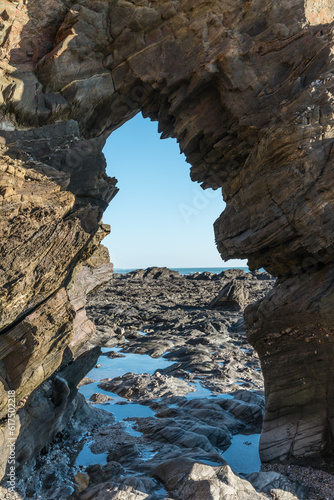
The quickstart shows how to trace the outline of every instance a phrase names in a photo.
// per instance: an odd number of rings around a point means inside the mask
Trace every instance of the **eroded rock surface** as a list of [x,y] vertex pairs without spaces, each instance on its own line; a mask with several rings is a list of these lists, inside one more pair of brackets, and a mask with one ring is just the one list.
[[[1,203],[1,300],[0,320],[2,331],[0,344],[1,360],[1,392],[0,415],[5,418],[7,411],[7,390],[15,390],[18,409],[22,408],[19,417],[21,424],[16,427],[22,436],[30,436],[24,445],[25,453],[17,452],[17,464],[21,465],[40,449],[62,428],[75,409],[72,401],[76,392],[76,367],[64,383],[73,386],[60,391],[64,397],[61,404],[54,404],[52,395],[60,386],[60,379],[53,377],[54,372],[71,363],[85,351],[84,345],[95,332],[95,327],[85,314],[86,295],[113,276],[107,249],[99,246],[100,242],[110,230],[100,222],[102,209],[115,192],[115,181],[105,181],[105,188],[100,200],[92,187],[81,189],[81,195],[86,195],[86,202],[82,203],[70,169],[64,169],[60,166],[73,145],[77,145],[78,127],[73,121],[45,127],[35,131],[1,132],[8,142],[8,147],[2,146]],[[49,408],[48,419],[38,417],[38,411],[32,411],[30,406],[35,397],[35,390],[39,399],[46,398],[41,407]],[[95,149],[85,158],[103,170],[105,163],[101,153]],[[2,438],[5,443],[7,422],[0,423]],[[1,459],[2,474],[4,474],[8,446]],[[52,167],[45,162],[52,151],[53,160]],[[44,390],[40,385],[47,381],[46,386],[54,386],[52,390]]]
[[[30,459],[19,475],[26,474],[19,484],[22,495],[28,497],[35,488],[35,497],[53,498],[72,487],[74,497],[107,497],[124,498],[142,494],[144,498],[165,498],[164,494],[157,494],[162,487],[154,481],[154,469],[175,458],[206,461],[218,467],[223,461],[223,453],[230,448],[234,436],[239,433],[260,433],[264,407],[263,382],[256,353],[247,341],[243,327],[241,311],[211,311],[208,307],[209,302],[230,278],[230,274],[190,277],[173,274],[161,279],[155,269],[153,278],[135,278],[131,275],[114,279],[89,297],[88,315],[98,323],[97,332],[90,340],[105,348],[95,347],[91,352],[80,356],[58,373],[53,385],[44,384],[54,405],[49,405],[49,414],[44,408],[47,401],[43,393],[37,393],[29,408],[31,413],[39,413],[41,421],[45,419],[59,431],[71,412],[71,407],[60,418],[62,406],[71,398],[77,407],[70,427],[58,434],[52,446],[35,463]],[[264,295],[275,280],[262,280],[256,275],[235,271],[233,275],[253,291],[253,297]],[[110,420],[107,426],[89,427],[90,421],[89,412],[82,402],[83,393],[91,409],[110,413]],[[20,442],[27,445],[19,456],[23,464],[23,452],[44,440],[43,425],[30,428],[30,436],[23,434]],[[79,444],[73,444],[73,428],[80,428],[80,414],[88,412],[83,426],[89,432]],[[83,446],[90,450],[86,467],[75,465],[73,457]],[[174,324],[160,319],[166,311],[173,312]],[[223,324],[221,333],[212,326],[213,318],[216,325]],[[85,372],[84,367],[94,369],[79,382]],[[73,383],[79,385],[81,394],[77,397]],[[144,282],[146,291],[144,295],[138,293]],[[116,312],[121,308],[125,311],[121,318]],[[34,471],[28,481],[27,475],[32,466]],[[151,370],[151,365],[160,364],[161,368]],[[63,491],[57,477],[63,477]],[[174,309],[170,302],[175,300],[178,306]],[[109,301],[110,295],[118,298],[114,302]],[[146,310],[146,324],[141,323]],[[50,477],[55,474],[53,488]],[[142,332],[136,330],[136,325],[141,326]],[[242,441],[249,442],[246,434]]]
[[[186,500],[190,498],[196,500],[202,500],[206,499],[219,500],[223,499],[230,500],[237,500],[241,499],[248,500],[262,500],[266,497],[278,498],[282,500],[296,500],[306,498],[303,494],[297,497],[294,493],[296,489],[292,484],[285,480],[285,485],[287,488],[285,495],[281,488],[275,490],[275,479],[279,485],[280,474],[275,477],[263,477],[264,483],[267,487],[268,496],[258,493],[254,487],[247,481],[234,474],[226,463],[219,467],[212,467],[205,464],[197,463],[190,460],[173,460],[156,469],[157,476],[162,479],[175,498],[182,500]],[[261,484],[263,491],[266,487]]]
[[[160,279],[155,271],[155,276],[147,280],[140,271],[114,279],[89,298],[87,309],[88,314],[97,326],[99,343],[104,338],[108,346],[122,345],[123,351],[149,355],[156,359],[162,356],[166,359],[175,362],[162,372],[170,376],[182,374],[183,378],[189,379],[189,372],[198,376],[212,375],[202,382],[215,393],[238,389],[241,385],[248,388],[262,388],[262,375],[253,370],[260,367],[257,356],[246,340],[241,310],[210,309],[209,305],[220,290],[230,283],[231,277],[247,291],[250,300],[254,301],[264,296],[273,286],[276,281],[266,274],[246,273],[241,270],[225,271],[219,275],[212,273],[209,280],[206,272],[203,276],[183,276],[174,274],[169,278]],[[131,385],[131,376],[127,383],[124,379],[124,390]],[[130,344],[124,343],[124,334],[130,340]]]
[[[198,276],[141,279],[132,275],[116,278],[89,297],[88,315],[98,323],[97,332],[91,340],[103,347],[98,360],[92,356],[90,366],[96,367],[78,384],[92,410],[103,412],[98,426],[92,428],[92,419],[86,406],[81,406],[71,423],[37,461],[32,473],[26,464],[24,481],[20,480],[20,492],[48,500],[62,495],[69,500],[75,498],[83,500],[99,498],[165,500],[181,498],[189,492],[202,500],[206,500],[209,491],[219,499],[222,494],[241,499],[244,492],[263,498],[314,500],[318,498],[314,490],[289,481],[290,468],[283,475],[272,472],[259,472],[260,462],[256,450],[263,419],[264,403],[263,383],[258,360],[254,350],[247,342],[241,311],[228,311],[221,309],[214,311],[215,324],[224,324],[223,335],[210,329],[213,311],[208,308],[209,302],[231,277],[241,280],[254,299],[269,291],[274,282],[265,274],[246,274],[242,270],[213,275]],[[166,310],[166,302],[176,300],[178,305],[173,314],[181,320],[172,325],[159,321]],[[77,366],[77,381],[80,376],[80,366],[87,365],[87,354],[66,367],[61,375],[64,379]],[[73,430],[83,426],[88,434],[78,443],[73,443]],[[199,370],[196,361],[200,354],[206,358],[205,370]],[[333,481],[326,480],[326,492],[333,488]],[[138,291],[145,281],[146,293],[139,296]],[[315,474],[315,470],[305,469],[308,478]],[[234,370],[223,367],[230,359]],[[113,304],[107,299],[111,295],[118,298]],[[123,308],[122,319],[114,312]],[[183,463],[175,473],[174,464]],[[108,412],[110,421],[102,422]],[[148,297],[154,297],[154,309]],[[175,484],[175,475],[179,475],[179,483]],[[156,347],[151,351],[151,341]],[[140,325],[141,331],[136,330],[136,325]],[[190,315],[184,323],[185,314]],[[131,325],[127,313],[132,317]],[[244,472],[241,478],[237,472]]]
[[[108,229],[100,223],[103,211],[116,192],[115,179],[107,179],[102,151],[106,136],[139,111],[158,122],[162,137],[176,137],[191,166],[191,177],[205,187],[221,188],[227,207],[215,223],[216,244],[223,258],[248,257],[251,270],[263,267],[281,280],[272,297],[251,308],[246,321],[251,341],[263,357],[267,404],[262,450],[264,460],[319,453],[333,448],[331,365],[333,319],[328,304],[331,300],[334,241],[333,220],[333,116],[332,1],[298,0],[244,0],[98,1],[37,0],[33,2],[1,0],[0,27],[1,68],[0,79],[1,177],[0,192],[1,214],[1,292],[0,329],[2,417],[6,416],[6,389],[15,389],[20,405],[61,366],[71,364],[95,330],[84,315],[84,297],[87,287],[80,292],[72,283],[84,262],[91,257]],[[296,396],[291,406],[281,402],[288,394],[285,366],[291,355],[278,357],[271,339],[280,339],[277,343],[283,353],[296,345],[290,388]],[[323,347],[311,349],[305,339],[310,337]],[[316,403],[309,402],[313,387],[319,388]],[[305,301],[300,301],[298,291],[306,289]],[[307,327],[302,321],[315,309]],[[281,311],[281,319],[275,322],[275,310]],[[291,435],[285,423],[291,417]],[[274,437],[276,423],[281,435]],[[299,312],[289,317],[291,308]]]

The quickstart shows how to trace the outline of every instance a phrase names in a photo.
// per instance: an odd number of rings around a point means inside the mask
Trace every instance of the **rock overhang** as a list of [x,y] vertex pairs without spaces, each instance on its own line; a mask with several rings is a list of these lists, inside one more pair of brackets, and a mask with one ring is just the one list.
[[[23,221],[38,213],[41,222],[47,206],[54,210],[53,224],[70,229],[57,229],[58,240],[52,248],[64,258],[56,267],[45,225],[32,224],[31,230],[37,240],[44,233],[45,244],[35,248],[36,265],[27,266],[19,277],[10,278],[16,268],[12,260],[10,233],[3,236],[4,284],[10,284],[3,301],[3,317],[12,316],[2,324],[7,327],[58,293],[69,293],[68,286],[77,267],[90,258],[106,230],[100,223],[103,211],[117,190],[116,181],[105,176],[105,162],[101,153],[105,138],[139,111],[158,122],[162,137],[176,137],[191,166],[191,177],[206,187],[221,188],[227,207],[215,224],[216,244],[223,258],[248,258],[250,268],[264,267],[284,283],[276,294],[254,307],[247,317],[250,338],[255,340],[257,330],[262,332],[255,344],[260,352],[267,336],[285,331],[287,326],[284,290],[300,310],[293,320],[300,338],[299,319],[310,304],[317,303],[321,339],[331,350],[330,337],[325,336],[326,327],[331,332],[332,318],[327,314],[328,294],[316,283],[331,284],[334,242],[332,189],[333,103],[332,93],[333,7],[330,0],[321,3],[301,0],[210,1],[85,1],[39,0],[31,3],[3,1],[1,42],[2,58],[1,121],[5,142],[3,153],[14,154],[14,159],[6,160],[2,198],[3,214],[15,203],[14,216],[8,218],[8,227],[15,227],[24,234]],[[28,196],[26,185],[21,194],[18,180],[7,180],[21,169],[27,185],[30,174],[51,186],[52,200],[44,193],[38,207],[39,184]],[[323,449],[323,429],[321,425],[316,444],[312,451]],[[272,386],[269,349],[267,386],[269,402]],[[281,313],[273,327],[270,317],[276,318],[273,308],[276,298]],[[292,378],[296,381],[305,368],[300,361]],[[327,405],[333,400],[327,393],[316,410]],[[8,289],[18,309],[9,310]],[[299,301],[299,290],[306,288],[308,294],[304,302]],[[17,293],[23,294],[28,286],[28,297],[20,303]],[[324,370],[322,383],[328,384],[329,372]],[[21,250],[27,255],[26,239],[22,238]],[[35,387],[44,380],[47,373],[36,378]],[[4,377],[5,387],[12,385],[7,372]],[[52,278],[43,284],[43,271]],[[21,392],[24,398],[31,389],[29,385]],[[304,409],[305,403],[296,399],[296,406]],[[62,362],[59,350],[55,366]],[[309,364],[305,371],[312,372],[314,367]],[[269,422],[266,436],[272,436]],[[70,313],[67,321],[75,324]]]

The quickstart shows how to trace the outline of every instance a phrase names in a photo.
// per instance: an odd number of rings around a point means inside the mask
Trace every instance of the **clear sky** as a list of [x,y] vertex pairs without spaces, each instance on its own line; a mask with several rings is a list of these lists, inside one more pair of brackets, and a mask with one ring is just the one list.
[[111,226],[112,232],[104,241],[110,252],[111,260],[116,268],[146,268],[151,266],[184,267],[212,267],[245,266],[247,261],[231,261],[224,263],[217,251],[214,240],[213,223],[225,207],[220,190],[202,190],[198,184],[191,181],[189,173],[190,168],[175,139],[161,140],[157,130],[157,123],[138,115],[115,131],[109,138],[104,149],[108,167],[108,175],[117,177],[120,191],[112,201],[104,215],[103,221]]

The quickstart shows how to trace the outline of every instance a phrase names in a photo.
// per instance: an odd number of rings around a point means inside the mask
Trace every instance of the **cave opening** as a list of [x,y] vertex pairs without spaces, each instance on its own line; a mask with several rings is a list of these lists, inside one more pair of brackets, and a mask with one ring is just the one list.
[[[62,411],[73,402],[76,372],[63,354],[69,351],[85,366],[79,354],[93,328],[85,316],[86,281],[79,279],[84,275],[92,277],[88,287],[94,289],[102,271],[112,269],[98,245],[107,229],[99,225],[101,213],[115,189],[104,175],[104,162],[100,148],[102,134],[126,120],[140,106],[146,115],[160,120],[165,134],[176,134],[191,161],[193,178],[225,190],[226,209],[215,228],[221,256],[248,256],[250,269],[263,266],[280,280],[268,295],[246,310],[245,324],[249,340],[260,354],[266,386],[266,411],[260,446],[263,462],[319,456],[328,445],[332,450],[333,404],[332,376],[333,344],[333,168],[332,57],[333,42],[331,26],[332,9],[314,7],[315,1],[297,1],[292,13],[290,2],[277,2],[273,9],[261,1],[249,9],[249,2],[213,2],[213,9],[202,2],[147,2],[101,1],[71,3],[60,0],[51,9],[38,0],[31,2],[4,2],[6,9],[1,15],[4,24],[1,122],[2,136],[2,259],[0,271],[2,282],[2,379],[2,472],[7,462],[6,389],[16,390],[23,422],[17,449],[23,464],[57,433],[57,425],[65,425]],[[180,334],[201,370],[215,361],[215,374],[229,363],[216,357],[215,339],[226,336],[213,312],[207,325],[199,326],[204,317],[193,318],[195,328]],[[165,314],[176,309],[165,290],[161,290],[161,317],[148,340],[153,353]],[[251,351],[243,346],[242,317],[231,324],[232,355],[239,346],[240,363]],[[185,296],[184,316],[179,328],[188,328],[185,319],[190,316],[189,297]],[[128,335],[134,346],[142,340],[140,326]],[[189,226],[197,226],[192,198],[186,213],[195,215]],[[240,372],[232,370],[231,377],[240,391]],[[138,242],[132,237],[127,247],[136,255]],[[151,297],[144,284],[140,283],[138,296]],[[203,346],[211,335],[212,345],[204,357]],[[174,481],[161,469],[160,475],[169,486]],[[196,238],[189,255],[207,238]],[[181,239],[172,236],[173,248],[180,247]],[[266,281],[255,276],[255,284],[264,287]],[[104,299],[101,295],[101,312],[106,318]],[[129,218],[143,205],[140,199]],[[163,347],[170,347],[164,336],[160,342]],[[214,283],[203,280],[198,289]],[[116,212],[117,197],[109,209]],[[172,477],[181,467],[175,462]],[[184,463],[184,478],[191,475]],[[146,320],[145,314],[138,314],[138,321]],[[115,325],[121,336],[123,326]],[[255,375],[260,368],[253,364]]]
[[176,140],[170,139],[161,140],[157,131],[157,123],[143,118],[140,113],[109,135],[104,151],[107,161],[107,174],[118,179],[119,191],[104,214],[104,222],[111,225],[112,233],[106,239],[104,243],[108,248],[116,270],[123,269],[147,268],[151,266],[177,268],[220,268],[230,266],[244,267],[247,261],[235,260],[224,264],[215,246],[213,224],[224,209],[225,205],[220,190],[204,189],[190,180],[189,169],[184,154],[180,153]]

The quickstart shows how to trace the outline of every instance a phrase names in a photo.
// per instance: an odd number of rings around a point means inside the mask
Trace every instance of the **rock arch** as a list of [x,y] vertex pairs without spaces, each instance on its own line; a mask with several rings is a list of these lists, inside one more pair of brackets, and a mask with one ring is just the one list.
[[[33,2],[2,1],[0,46],[2,52],[1,97],[1,239],[2,249],[1,336],[0,340],[2,396],[8,388],[15,389],[22,404],[59,367],[64,367],[80,354],[80,349],[94,328],[84,314],[84,293],[99,280],[95,272],[98,261],[110,273],[105,254],[98,244],[109,229],[101,224],[101,214],[117,191],[115,179],[107,178],[102,150],[106,136],[139,111],[158,122],[162,137],[176,137],[191,166],[191,178],[206,187],[221,188],[227,207],[215,224],[216,243],[223,258],[248,258],[250,269],[264,267],[278,278],[278,284],[269,296],[245,311],[249,339],[259,352],[265,377],[267,406],[261,444],[262,460],[317,454],[332,448],[334,407],[332,383],[333,335],[333,254],[334,250],[332,172],[333,119],[332,92],[332,2],[328,0],[320,7],[312,0],[237,0],[105,1],[37,0]],[[86,275],[85,287],[80,286],[79,273]],[[0,409],[2,418],[6,415],[6,400]]]

